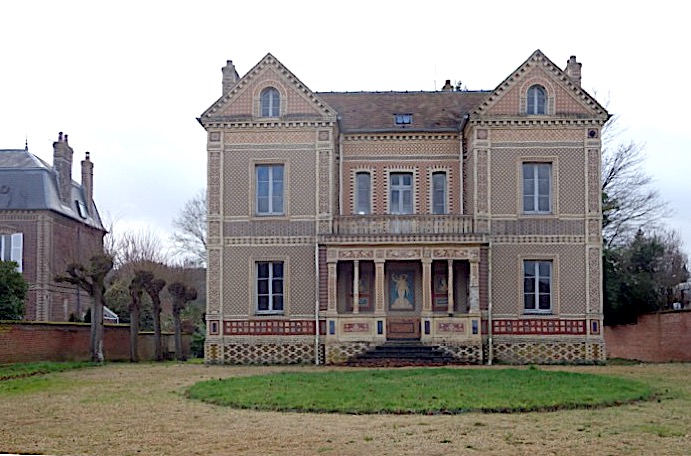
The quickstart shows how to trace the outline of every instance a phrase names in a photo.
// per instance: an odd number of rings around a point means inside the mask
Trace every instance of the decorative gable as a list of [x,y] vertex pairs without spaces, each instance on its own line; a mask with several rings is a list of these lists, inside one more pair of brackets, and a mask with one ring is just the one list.
[[[531,103],[544,102],[544,110],[537,115],[541,116],[571,117],[578,118],[591,117],[601,118],[604,122],[608,117],[607,112],[596,100],[580,87],[580,74],[571,73],[571,77],[546,57],[540,50],[536,50],[530,57],[507,78],[475,109],[472,115],[481,117],[494,116],[528,116],[528,107],[532,108]],[[573,57],[568,65],[578,65]],[[536,88],[537,92],[529,92],[532,87]],[[544,94],[544,100],[540,98]]]
[[[267,54],[264,58],[247,73],[233,84],[229,84],[224,80],[224,93],[222,97],[203,113],[199,120],[203,125],[206,121],[215,120],[240,121],[259,121],[268,120],[272,121],[321,120],[336,121],[336,111],[320,99],[271,54]],[[274,99],[278,109],[277,115],[266,115],[266,111],[262,112],[262,92],[273,89],[277,92],[277,98]]]

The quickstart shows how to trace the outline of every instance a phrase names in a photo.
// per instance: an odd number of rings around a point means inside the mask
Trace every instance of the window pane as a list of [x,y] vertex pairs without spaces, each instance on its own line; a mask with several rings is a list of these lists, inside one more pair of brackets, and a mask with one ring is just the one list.
[[524,277],[524,292],[527,293],[534,293],[535,289],[534,287],[535,283],[535,282],[534,278],[530,278],[526,277],[525,279]]
[[550,197],[547,196],[543,197],[539,197],[538,200],[538,211],[541,212],[549,212],[550,210],[549,198]]
[[534,294],[525,294],[524,297],[524,308],[530,310],[535,309],[535,298]]
[[275,294],[283,294],[283,280],[281,279],[274,279],[272,282],[272,293]]
[[269,182],[267,181],[258,181],[257,184],[257,195],[260,197],[268,197],[269,193]]
[[278,311],[282,311],[283,309],[283,296],[273,296],[273,309],[271,310]]
[[282,278],[283,276],[283,263],[281,262],[274,262],[276,263],[272,263],[273,267],[273,277],[276,278]]
[[391,180],[391,185],[394,186],[400,185],[400,175],[395,174],[391,174],[390,178]]
[[539,291],[542,295],[542,293],[547,293],[547,295],[550,291],[550,282],[549,278],[541,278],[539,281]]
[[279,181],[283,182],[283,165],[275,165],[271,167],[272,175],[272,180],[275,182]]
[[411,214],[412,212],[412,192],[409,190],[407,190],[402,192],[403,201],[402,204],[403,204],[402,213],[407,214]]
[[539,273],[541,277],[545,277],[549,278],[551,275],[551,263],[547,261],[541,261],[539,264]]
[[257,290],[259,295],[266,295],[269,293],[268,284],[268,280],[266,279],[262,279],[257,281]]
[[257,169],[257,180],[260,182],[268,182],[269,180],[269,167],[267,166],[259,166],[255,169]]
[[551,308],[551,302],[550,295],[548,294],[541,294],[539,298],[539,309],[542,310],[550,310]]
[[527,212],[533,212],[535,211],[534,202],[534,198],[529,195],[524,197],[524,211]]
[[370,173],[356,173],[356,212],[360,214],[370,214]]
[[259,263],[257,264],[258,272],[258,277],[261,278],[268,278],[269,276],[269,263],[263,262],[264,263]]
[[269,300],[268,296],[259,296],[258,299],[258,310],[261,311],[268,311],[269,309]]

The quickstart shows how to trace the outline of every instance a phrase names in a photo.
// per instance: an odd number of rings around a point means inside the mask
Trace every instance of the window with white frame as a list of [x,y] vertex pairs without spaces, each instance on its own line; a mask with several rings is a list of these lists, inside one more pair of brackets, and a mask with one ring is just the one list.
[[256,300],[258,313],[282,313],[284,309],[284,262],[256,262]]
[[522,167],[523,193],[523,213],[550,213],[552,201],[551,181],[552,167],[551,163],[523,163]]
[[413,173],[391,173],[389,177],[389,214],[413,214]]
[[256,165],[255,171],[256,185],[256,213],[259,215],[272,215],[284,213],[284,166],[281,164],[268,164],[264,165]]
[[358,172],[355,176],[355,203],[355,211],[357,214],[364,215],[371,213],[371,176],[369,172]]
[[434,172],[432,175],[432,214],[443,214],[447,213],[447,176],[446,172]]
[[552,309],[552,261],[548,260],[524,260],[523,265],[524,282],[523,285],[524,309],[525,313],[551,313]]
[[546,92],[544,88],[539,85],[533,85],[528,89],[527,96],[527,114],[540,115],[546,114]]
[[261,117],[278,117],[280,112],[280,98],[278,90],[272,87],[264,89],[261,93],[260,97],[261,105]]
[[10,234],[0,235],[0,260],[5,261],[13,261],[17,263],[17,271],[22,273],[23,269],[22,257],[23,253],[23,233]]

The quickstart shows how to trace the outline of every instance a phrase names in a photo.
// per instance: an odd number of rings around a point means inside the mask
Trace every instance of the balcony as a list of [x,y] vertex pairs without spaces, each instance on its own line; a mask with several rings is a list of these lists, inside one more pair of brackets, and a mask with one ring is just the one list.
[[444,215],[417,214],[413,215],[363,215],[341,216],[333,218],[333,225],[332,236],[394,236],[398,235],[432,237],[442,235],[469,235],[474,234],[472,216],[466,215]]

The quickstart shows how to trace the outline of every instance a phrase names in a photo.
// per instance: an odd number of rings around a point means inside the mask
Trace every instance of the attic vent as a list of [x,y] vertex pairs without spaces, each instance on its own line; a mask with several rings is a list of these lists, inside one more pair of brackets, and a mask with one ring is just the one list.
[[398,125],[410,125],[412,124],[413,116],[412,114],[396,114],[394,115],[395,119],[395,124]]

